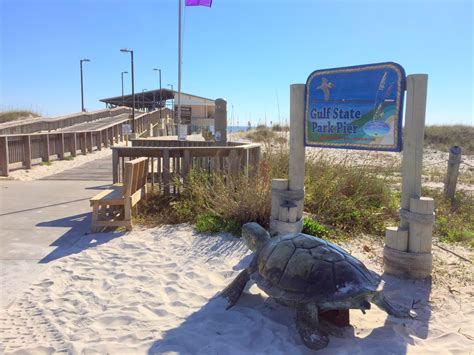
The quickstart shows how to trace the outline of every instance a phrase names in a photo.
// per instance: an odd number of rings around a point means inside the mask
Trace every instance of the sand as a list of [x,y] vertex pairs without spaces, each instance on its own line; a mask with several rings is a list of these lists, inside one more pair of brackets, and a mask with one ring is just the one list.
[[[214,297],[249,263],[250,253],[241,240],[225,234],[210,235],[196,234],[188,224],[122,233],[93,234],[85,236],[63,257],[52,262],[39,281],[35,283],[7,309],[0,314],[1,346],[6,354],[53,354],[61,351],[70,354],[311,354],[301,342],[295,328],[293,311],[274,302],[254,285],[247,290],[233,309],[226,311],[224,299]],[[352,328],[345,330],[339,337],[331,336],[329,346],[320,354],[446,354],[451,353],[468,354],[474,347],[472,265],[436,247],[434,253],[436,269],[432,284],[427,281],[406,281],[387,276],[387,294],[399,303],[408,306],[414,303],[419,316],[415,319],[399,319],[389,316],[375,307],[364,315],[359,311],[351,311]],[[381,272],[381,242],[362,237],[343,246],[375,271]]]

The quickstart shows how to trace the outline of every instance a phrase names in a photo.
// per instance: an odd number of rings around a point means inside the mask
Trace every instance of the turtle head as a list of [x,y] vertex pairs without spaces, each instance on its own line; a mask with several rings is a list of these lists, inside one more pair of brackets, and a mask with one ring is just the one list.
[[245,243],[250,250],[255,251],[261,248],[270,238],[270,234],[261,226],[259,224],[254,222],[250,222],[243,225],[242,230],[242,238],[244,239]]

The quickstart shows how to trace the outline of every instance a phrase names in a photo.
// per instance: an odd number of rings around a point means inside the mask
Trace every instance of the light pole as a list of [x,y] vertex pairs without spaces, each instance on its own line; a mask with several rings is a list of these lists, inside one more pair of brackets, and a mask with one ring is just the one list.
[[84,104],[83,89],[83,62],[90,62],[90,60],[85,58],[86,59],[80,59],[80,69],[81,87],[81,106],[82,112],[85,112]]
[[148,90],[146,89],[142,89],[142,102],[144,110],[145,110],[145,103],[144,92]]
[[174,104],[174,94],[173,85],[171,84],[167,84],[167,86],[171,87],[172,95],[173,93],[172,104],[173,116],[174,118],[174,109],[175,111]]
[[155,68],[152,70],[160,72],[159,73],[159,87],[160,91],[159,95],[160,101],[160,121],[161,119],[161,111],[162,97],[162,93],[161,89],[162,91],[161,82],[161,69]]
[[136,133],[135,132],[135,103],[134,84],[134,61],[133,50],[125,49],[120,49],[121,52],[126,53],[130,53],[131,55],[131,69],[132,89],[132,134]]
[[124,91],[123,76],[124,74],[128,74],[128,72],[126,71],[122,71],[121,74],[122,91],[122,106],[126,106],[124,104]]

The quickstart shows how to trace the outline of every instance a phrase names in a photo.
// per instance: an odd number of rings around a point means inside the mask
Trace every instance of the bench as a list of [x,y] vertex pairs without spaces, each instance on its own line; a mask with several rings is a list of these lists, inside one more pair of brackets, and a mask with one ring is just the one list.
[[142,198],[146,196],[147,190],[148,158],[138,158],[124,163],[124,179],[123,183],[116,183],[109,188],[101,192],[90,199],[90,204],[93,209],[92,216],[91,233],[96,233],[106,227],[125,227],[129,232],[132,228],[132,209]]

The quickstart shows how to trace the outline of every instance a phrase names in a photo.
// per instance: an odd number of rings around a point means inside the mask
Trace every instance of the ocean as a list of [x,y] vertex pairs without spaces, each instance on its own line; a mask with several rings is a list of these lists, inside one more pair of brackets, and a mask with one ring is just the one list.
[[[227,126],[227,132],[229,133],[236,132],[247,131],[248,127],[249,126]],[[253,126],[252,128],[254,128]]]

